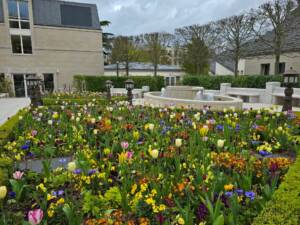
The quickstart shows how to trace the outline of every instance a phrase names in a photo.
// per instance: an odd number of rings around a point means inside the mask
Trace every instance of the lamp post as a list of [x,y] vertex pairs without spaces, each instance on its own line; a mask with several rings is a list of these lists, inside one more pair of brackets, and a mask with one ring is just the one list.
[[34,76],[30,76],[26,78],[26,83],[28,90],[28,96],[29,96],[31,100],[31,104],[35,107],[42,105],[41,93],[41,89],[40,89],[42,81],[41,79]]
[[111,80],[107,80],[105,83],[107,91],[107,98],[110,102],[111,98],[111,89],[113,84]]
[[119,61],[117,61],[116,64],[117,73],[117,77],[119,77]]
[[133,106],[132,105],[132,101],[133,97],[132,91],[134,88],[134,84],[133,80],[129,79],[125,81],[125,89],[127,90],[127,94],[129,105]]
[[298,83],[298,77],[299,75],[297,71],[293,70],[292,66],[290,69],[291,70],[286,71],[283,76],[284,77],[284,81],[283,83],[285,87],[286,87],[284,92],[285,94],[284,100],[284,104],[282,109],[283,113],[285,111],[291,111],[292,109],[292,96],[294,92],[293,87],[295,87]]

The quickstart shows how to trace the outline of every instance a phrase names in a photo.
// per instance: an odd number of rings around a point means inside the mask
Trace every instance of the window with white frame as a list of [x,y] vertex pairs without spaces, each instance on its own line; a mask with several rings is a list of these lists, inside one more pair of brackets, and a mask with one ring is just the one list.
[[32,54],[31,36],[19,35],[11,35],[12,52],[15,54]]
[[8,0],[8,4],[9,22],[10,28],[21,29],[30,29],[29,14],[28,5],[28,1],[24,0]]

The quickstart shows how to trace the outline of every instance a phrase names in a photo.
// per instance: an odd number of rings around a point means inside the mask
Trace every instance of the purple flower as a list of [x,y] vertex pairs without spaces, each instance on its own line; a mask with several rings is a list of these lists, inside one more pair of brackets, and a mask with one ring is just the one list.
[[59,162],[62,163],[66,163],[67,161],[67,159],[66,158],[63,158],[59,159]]
[[16,197],[16,193],[12,191],[9,192],[9,197],[11,198],[15,198]]
[[232,197],[233,193],[234,192],[225,192],[225,196],[228,197]]
[[90,176],[96,173],[98,171],[95,169],[90,169],[88,172],[89,177]]
[[247,191],[249,192],[245,192],[245,196],[251,200],[252,202],[255,198],[255,193],[252,191]]
[[24,150],[28,150],[30,146],[26,144],[22,146],[21,149]]
[[218,131],[223,131],[224,130],[224,126],[222,125],[217,125],[216,128]]
[[235,191],[239,196],[243,194],[245,192],[241,189],[237,189],[239,190],[235,190]]
[[205,221],[206,218],[208,214],[208,210],[205,204],[201,203],[197,209],[196,213],[197,217],[198,220],[201,221]]
[[73,172],[73,173],[78,175],[79,174],[81,173],[81,169],[75,169]]
[[58,197],[56,196],[61,196],[65,193],[64,192],[63,190],[59,190],[57,193],[57,191],[53,191],[52,194],[52,195]]
[[272,154],[272,153],[262,150],[260,150],[259,153],[261,156],[267,156]]

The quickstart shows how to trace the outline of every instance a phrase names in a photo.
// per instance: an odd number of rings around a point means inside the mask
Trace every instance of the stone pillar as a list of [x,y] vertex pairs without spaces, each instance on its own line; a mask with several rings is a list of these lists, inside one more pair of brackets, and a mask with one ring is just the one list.
[[275,87],[276,88],[281,86],[281,83],[279,82],[267,82],[266,84],[265,95],[263,99],[263,102],[269,104],[276,104],[275,97],[273,95],[275,91]]
[[223,95],[227,95],[227,93],[229,90],[230,88],[231,90],[231,83],[221,83],[220,88],[220,94]]

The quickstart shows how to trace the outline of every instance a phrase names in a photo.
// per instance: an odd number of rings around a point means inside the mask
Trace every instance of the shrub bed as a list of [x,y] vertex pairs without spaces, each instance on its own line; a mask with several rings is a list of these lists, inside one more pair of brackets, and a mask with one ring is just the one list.
[[283,78],[281,75],[268,76],[256,75],[247,75],[235,77],[233,76],[213,76],[203,75],[195,76],[191,75],[188,75],[184,76],[183,81],[182,81],[184,85],[195,86],[200,86],[205,88],[206,89],[215,90],[219,90],[220,88],[220,84],[223,83],[231,83],[232,87],[251,88],[265,88],[265,86],[266,82],[270,82],[273,81],[282,82]]
[[128,79],[133,79],[135,88],[142,88],[142,86],[149,86],[151,91],[160,91],[163,86],[164,88],[164,78],[161,76],[154,77],[152,76],[135,76],[127,77],[105,76],[89,76],[77,75],[75,76],[74,77],[74,82],[76,87],[80,90],[82,86],[82,83],[85,82],[87,92],[88,91],[97,92],[102,92],[106,91],[105,82],[105,81],[110,80],[113,82],[113,86],[116,88],[124,88],[125,86],[125,81]]

